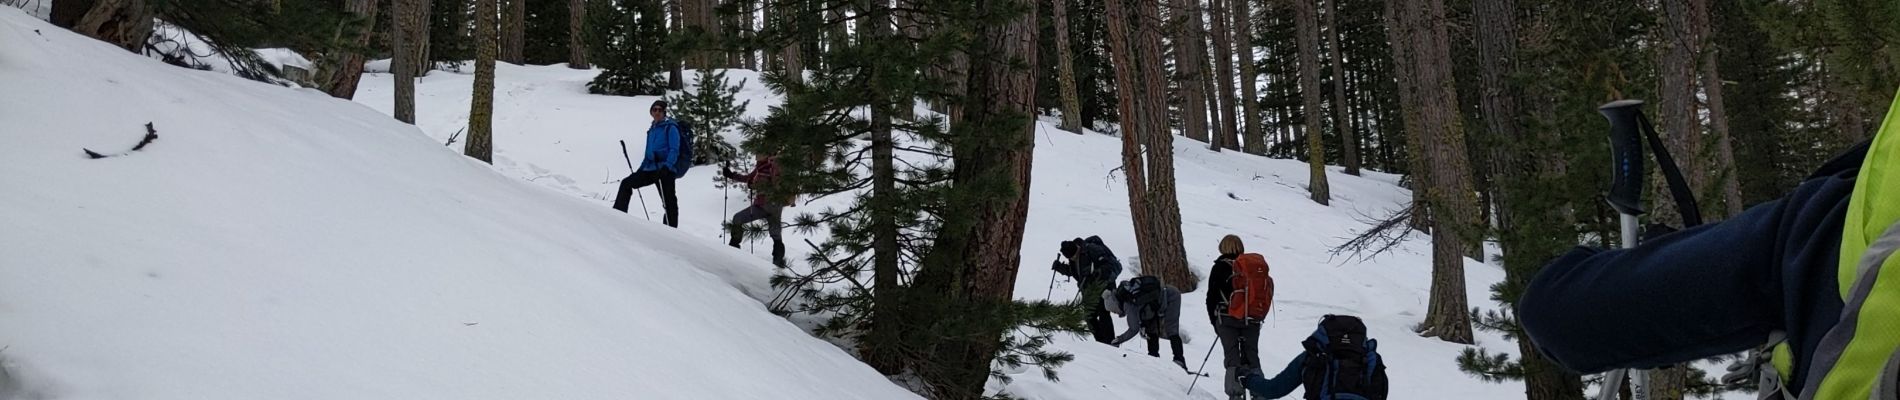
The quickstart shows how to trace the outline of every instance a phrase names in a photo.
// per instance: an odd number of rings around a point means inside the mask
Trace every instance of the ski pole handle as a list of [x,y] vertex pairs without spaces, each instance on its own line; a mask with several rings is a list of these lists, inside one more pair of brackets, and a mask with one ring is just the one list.
[[1645,213],[1642,198],[1647,160],[1643,145],[1642,121],[1643,117],[1641,108],[1645,102],[1638,100],[1620,100],[1600,106],[1598,110],[1608,119],[1611,127],[1610,135],[1613,167],[1612,174],[1613,179],[1608,200],[1620,214],[1641,215]]
[[619,141],[621,147],[623,151],[623,157],[626,161],[631,171],[634,168],[631,162],[630,155],[625,144],[624,140]]

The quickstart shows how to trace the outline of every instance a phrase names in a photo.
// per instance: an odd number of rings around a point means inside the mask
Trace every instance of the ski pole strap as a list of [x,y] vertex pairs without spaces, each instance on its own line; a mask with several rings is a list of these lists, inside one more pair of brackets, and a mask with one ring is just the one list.
[[1671,195],[1675,200],[1685,228],[1697,226],[1703,224],[1698,204],[1681,171],[1649,120],[1639,112],[1638,119],[1642,127],[1649,145],[1654,151],[1659,168],[1662,172]]

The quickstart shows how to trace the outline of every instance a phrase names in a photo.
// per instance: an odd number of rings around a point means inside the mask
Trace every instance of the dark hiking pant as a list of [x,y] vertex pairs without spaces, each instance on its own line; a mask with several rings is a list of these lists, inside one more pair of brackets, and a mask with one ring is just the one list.
[[634,172],[621,181],[613,207],[617,210],[626,212],[634,190],[658,183],[658,189],[663,205],[664,214],[663,221],[666,225],[677,228],[678,224],[678,207],[675,189],[675,179],[672,172],[661,169],[655,170]]
[[729,246],[739,248],[744,236],[744,225],[756,221],[765,220],[767,224],[767,231],[772,241],[772,258],[774,266],[785,267],[785,249],[781,234],[783,205],[752,205],[733,215],[728,230],[730,235]]
[[[1147,349],[1148,354],[1152,357],[1159,357],[1159,342],[1163,337],[1162,321],[1158,318],[1144,324],[1144,335],[1146,339]],[[1184,360],[1183,349],[1183,345],[1180,335],[1177,333],[1171,336],[1165,337],[1170,343],[1173,359],[1179,361]]]
[[1259,360],[1258,347],[1261,325],[1257,323],[1248,323],[1242,320],[1223,315],[1214,317],[1214,327],[1222,348],[1224,357],[1224,365],[1226,369],[1225,391],[1232,398],[1245,395],[1245,390],[1241,381],[1247,370],[1257,370],[1261,368]]
[[1116,337],[1113,318],[1107,309],[1105,304],[1099,297],[1102,289],[1093,285],[1085,285],[1083,292],[1089,301],[1089,311],[1085,320],[1094,339],[1101,343],[1108,344],[1113,342]]

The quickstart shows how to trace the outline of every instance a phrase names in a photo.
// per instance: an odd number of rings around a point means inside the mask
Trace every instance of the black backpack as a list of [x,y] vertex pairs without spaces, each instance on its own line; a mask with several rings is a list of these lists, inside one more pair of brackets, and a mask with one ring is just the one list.
[[1090,275],[1105,282],[1113,282],[1118,278],[1122,270],[1119,260],[1105,244],[1099,236],[1092,236],[1084,240],[1083,246],[1089,249],[1086,253],[1092,258],[1091,263],[1096,270],[1089,271]]
[[1388,385],[1384,364],[1376,351],[1377,343],[1366,336],[1366,329],[1360,318],[1344,315],[1328,315],[1323,318],[1314,334],[1303,342],[1306,352],[1302,374],[1302,383],[1306,390],[1306,400],[1383,400],[1387,398]]
[[1119,302],[1137,304],[1137,310],[1123,310],[1124,313],[1133,313],[1140,312],[1143,319],[1158,318],[1163,295],[1163,287],[1158,277],[1143,275],[1123,282],[1116,288],[1115,297]]

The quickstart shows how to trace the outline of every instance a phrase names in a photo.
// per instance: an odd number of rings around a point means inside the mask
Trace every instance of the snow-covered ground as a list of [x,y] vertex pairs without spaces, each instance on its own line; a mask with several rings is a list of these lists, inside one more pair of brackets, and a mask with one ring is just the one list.
[[[1263,333],[1262,362],[1276,368],[1300,352],[1298,341],[1309,335],[1320,316],[1334,312],[1363,316],[1390,364],[1393,393],[1407,399],[1521,399],[1521,384],[1486,384],[1458,371],[1454,359],[1465,346],[1417,337],[1409,328],[1422,320],[1429,295],[1429,240],[1418,234],[1389,254],[1363,261],[1334,257],[1327,251],[1368,226],[1361,221],[1385,214],[1409,201],[1409,192],[1397,186],[1397,176],[1371,172],[1360,178],[1331,169],[1332,206],[1320,206],[1306,198],[1307,165],[1298,161],[1269,159],[1230,152],[1213,153],[1197,143],[1181,138],[1176,147],[1179,197],[1188,256],[1205,275],[1222,234],[1240,234],[1250,250],[1268,256],[1279,288],[1276,310]],[[495,123],[496,166],[505,172],[607,208],[618,180],[629,172],[617,141],[639,152],[650,119],[645,110],[656,97],[621,97],[586,95],[585,84],[597,72],[557,66],[516,66],[503,63],[498,69]],[[1120,139],[1093,133],[1080,135],[1056,129],[1050,120],[1038,126],[1029,217],[1016,296],[1039,300],[1049,291],[1050,263],[1061,240],[1099,234],[1123,259],[1137,256],[1122,175],[1113,172],[1119,165]],[[1220,385],[1205,378],[1188,394],[1192,378],[1164,359],[1148,358],[1139,339],[1117,350],[1084,338],[1063,335],[1055,347],[1076,354],[1076,360],[1060,370],[1060,382],[1046,381],[1034,367],[1012,372],[1013,384],[992,383],[992,389],[1031,399],[1096,399],[1217,398]],[[419,128],[440,145],[465,125],[472,75],[439,70],[419,80],[417,104]],[[727,194],[714,185],[711,169],[696,170],[678,183],[682,212],[681,234],[709,243],[719,242],[721,221],[745,205],[746,196],[737,190]],[[1190,361],[1197,366],[1214,340],[1211,327],[1201,310],[1203,291],[1184,295],[1184,324]],[[1492,308],[1488,287],[1503,278],[1500,268],[1472,260],[1466,263],[1470,305]],[[366,74],[356,100],[386,113],[392,108],[392,76],[385,74]],[[778,101],[751,71],[732,70],[730,80],[750,79],[739,98],[750,101],[750,117],[761,117]],[[1514,352],[1515,345],[1494,334],[1480,332],[1479,341],[1494,351]],[[809,251],[801,240],[823,237],[786,232],[793,261]],[[1067,299],[1077,296],[1073,282],[1058,282],[1052,298]],[[789,210],[808,213],[843,199],[828,199]],[[659,200],[650,187],[646,197],[653,219],[659,219]],[[769,259],[767,247],[760,242],[751,257]],[[1217,353],[1207,364],[1215,371],[1222,362]]]
[[[55,399],[895,399],[915,397],[841,351],[764,309],[770,266],[753,256],[503,174],[369,108],[318,93],[242,80],[225,74],[172,67],[56,28],[13,8],[0,6],[0,398]],[[149,121],[159,138],[141,151],[106,159],[86,159],[81,148],[120,153],[139,141]]]

